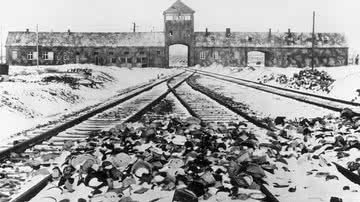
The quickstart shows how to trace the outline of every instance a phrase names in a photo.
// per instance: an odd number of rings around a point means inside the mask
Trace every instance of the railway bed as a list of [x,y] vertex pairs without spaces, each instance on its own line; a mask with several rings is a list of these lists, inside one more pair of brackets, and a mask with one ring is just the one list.
[[[199,119],[205,123],[217,122],[222,124],[237,123],[241,122],[246,125],[249,130],[259,134],[257,137],[261,143],[270,143],[271,140],[260,134],[265,134],[267,130],[272,130],[278,132],[276,129],[270,128],[254,119],[249,119],[245,112],[239,112],[239,110],[226,103],[226,101],[217,100],[204,92],[196,91],[184,81],[190,76],[184,74],[176,78],[167,80],[164,86],[157,88],[152,88],[153,94],[148,92],[149,96],[143,99],[138,99],[128,100],[122,104],[126,106],[109,109],[103,113],[105,116],[98,115],[87,120],[74,127],[78,129],[68,129],[57,136],[40,145],[34,146],[38,148],[43,147],[42,152],[47,150],[50,152],[58,151],[64,147],[65,141],[69,142],[69,138],[73,138],[73,143],[81,144],[82,137],[86,138],[89,133],[96,133],[100,131],[106,131],[119,124],[130,121],[131,122],[136,121],[144,117],[148,116],[152,119],[162,118],[162,116],[150,111],[157,104],[165,98],[173,105],[175,113],[182,117],[189,117],[190,115]],[[33,186],[31,186],[12,199],[12,201],[22,201],[30,199],[43,187],[45,186],[51,176],[47,175]],[[273,191],[275,190],[271,182],[268,182],[268,185],[259,182],[261,192],[267,197],[261,201],[279,201]],[[26,154],[31,154],[31,151],[28,150]],[[58,159],[58,164],[63,159]],[[144,104],[144,102],[149,103],[151,104]],[[141,112],[135,111],[140,109]],[[274,180],[273,177],[268,179]],[[158,95],[162,93],[162,97]],[[86,128],[90,128],[87,132]],[[97,125],[96,128],[92,126]],[[53,147],[48,145],[53,145]]]

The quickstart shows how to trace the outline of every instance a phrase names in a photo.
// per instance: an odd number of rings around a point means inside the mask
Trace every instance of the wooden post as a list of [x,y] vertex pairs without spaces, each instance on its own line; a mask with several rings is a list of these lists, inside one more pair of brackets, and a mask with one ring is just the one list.
[[313,20],[312,35],[312,60],[311,62],[312,70],[314,70],[314,54],[315,38],[315,11],[313,11]]

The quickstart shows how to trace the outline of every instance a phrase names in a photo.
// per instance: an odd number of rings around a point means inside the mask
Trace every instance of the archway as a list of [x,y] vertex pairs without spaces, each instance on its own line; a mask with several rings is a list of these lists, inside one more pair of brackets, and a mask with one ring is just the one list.
[[189,47],[186,45],[179,44],[176,44],[169,46],[169,67],[187,67],[189,63]]
[[248,66],[263,67],[265,66],[265,54],[264,52],[256,51],[251,51],[247,53],[247,60]]

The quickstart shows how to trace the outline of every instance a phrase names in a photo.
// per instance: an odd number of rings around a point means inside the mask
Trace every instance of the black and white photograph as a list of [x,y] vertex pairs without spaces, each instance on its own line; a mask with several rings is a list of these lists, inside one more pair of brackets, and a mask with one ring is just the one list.
[[321,202],[360,202],[360,2],[356,0],[222,0],[0,0],[0,202]]

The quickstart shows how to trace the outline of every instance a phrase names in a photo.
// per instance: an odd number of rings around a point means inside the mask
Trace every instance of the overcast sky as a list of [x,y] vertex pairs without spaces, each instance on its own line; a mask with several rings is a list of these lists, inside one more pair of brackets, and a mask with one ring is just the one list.
[[[268,31],[269,27],[274,31],[286,32],[288,28],[296,32],[312,32],[312,11],[316,11],[316,32],[341,32],[346,34],[350,43],[350,47],[360,50],[360,0],[234,0],[182,0],[195,11],[195,31],[204,31],[207,26],[210,31],[225,31],[225,27],[230,27],[232,31]],[[5,41],[7,31],[23,31],[27,28],[34,31],[37,23],[40,31],[65,31],[69,28],[73,31],[122,32],[131,31],[132,22],[137,22],[137,31],[163,31],[163,19],[162,12],[170,6],[176,0],[0,0],[1,5],[0,18],[0,24],[3,28],[3,41]]]

